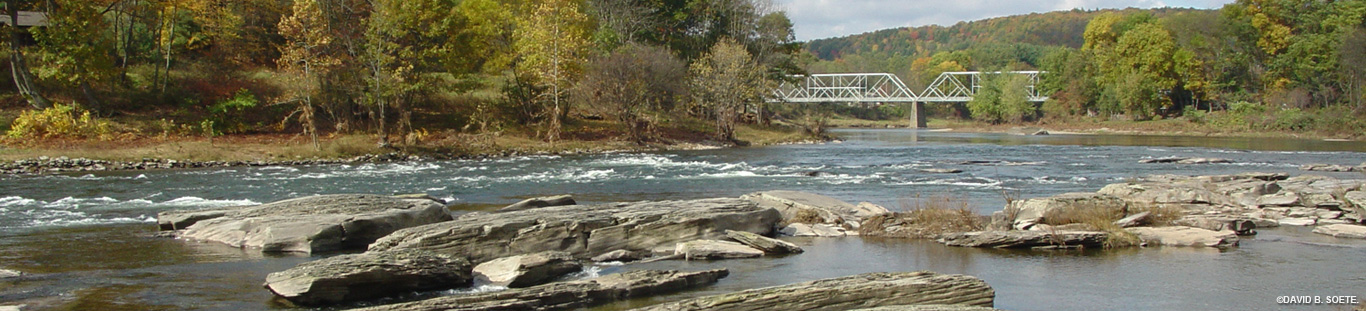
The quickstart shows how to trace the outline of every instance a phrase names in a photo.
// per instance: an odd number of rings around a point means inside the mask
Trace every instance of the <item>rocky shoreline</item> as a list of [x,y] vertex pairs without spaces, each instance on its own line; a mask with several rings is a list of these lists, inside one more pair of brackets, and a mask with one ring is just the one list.
[[[533,198],[494,212],[450,216],[440,202],[424,196],[336,195],[306,197],[245,207],[163,212],[158,218],[165,235],[191,240],[216,242],[262,252],[360,252],[308,262],[268,275],[263,286],[284,301],[303,306],[364,306],[364,310],[569,310],[707,286],[730,274],[728,270],[672,271],[631,269],[632,262],[671,260],[722,260],[774,256],[802,256],[801,247],[774,237],[779,235],[812,237],[887,236],[928,238],[949,246],[1049,250],[1087,248],[1146,247],[1238,247],[1240,235],[1256,234],[1256,228],[1293,225],[1316,226],[1313,232],[1337,238],[1366,238],[1366,180],[1345,180],[1309,175],[1292,177],[1282,173],[1249,173],[1234,175],[1202,176],[1157,175],[1109,185],[1095,192],[1016,200],[989,216],[960,214],[968,224],[926,231],[922,220],[866,202],[855,204],[816,194],[790,191],[764,191],[733,198],[577,205],[571,196]],[[755,307],[785,309],[963,310],[992,310],[995,291],[976,277],[922,271],[855,275],[670,302],[637,310],[749,310]],[[469,288],[498,285],[503,290],[442,296],[413,301],[391,300],[409,293]],[[623,272],[590,278],[571,277],[574,273],[603,262],[623,268]]]

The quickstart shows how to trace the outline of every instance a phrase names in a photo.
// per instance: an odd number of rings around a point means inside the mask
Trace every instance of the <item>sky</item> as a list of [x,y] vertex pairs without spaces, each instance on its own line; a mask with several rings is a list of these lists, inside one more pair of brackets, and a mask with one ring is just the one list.
[[1235,0],[923,0],[775,0],[788,14],[789,18],[793,21],[797,39],[801,41],[843,36],[890,28],[936,24],[948,26],[961,21],[970,21],[996,17],[1082,8],[1089,9],[1124,8],[1184,7],[1209,9],[1218,8]]

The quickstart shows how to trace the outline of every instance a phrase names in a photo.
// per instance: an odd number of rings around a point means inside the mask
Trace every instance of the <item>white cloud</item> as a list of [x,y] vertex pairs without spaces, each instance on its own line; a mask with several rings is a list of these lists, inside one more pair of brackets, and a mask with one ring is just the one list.
[[807,40],[849,35],[889,28],[935,24],[942,25],[951,25],[961,21],[969,21],[995,17],[1081,8],[1088,9],[1137,7],[1148,8],[1171,6],[1178,7],[1217,8],[1234,0],[1059,0],[1045,1],[1023,0],[859,0],[777,0],[794,22],[796,35],[799,40]]

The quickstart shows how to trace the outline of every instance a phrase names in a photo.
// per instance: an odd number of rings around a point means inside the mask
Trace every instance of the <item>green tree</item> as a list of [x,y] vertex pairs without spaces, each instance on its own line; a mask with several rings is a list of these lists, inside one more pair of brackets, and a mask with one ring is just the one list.
[[736,41],[726,39],[719,42],[706,54],[693,63],[690,67],[691,78],[689,86],[693,95],[694,107],[698,108],[696,114],[713,118],[720,138],[726,140],[734,140],[735,125],[744,107],[751,103],[762,101],[767,84],[761,68],[755,64],[748,51]]
[[580,11],[580,4],[574,0],[543,0],[533,4],[530,13],[518,20],[514,33],[516,54],[522,57],[515,70],[528,73],[531,85],[544,90],[532,99],[543,107],[542,113],[548,122],[546,133],[547,140],[553,142],[557,140],[562,126],[562,120],[568,112],[567,102],[563,100],[565,92],[577,76],[579,72],[589,45],[587,29],[588,17]]
[[1027,88],[1029,83],[1028,76],[1016,74],[1002,73],[982,73],[983,84],[974,95],[973,98],[967,105],[974,119],[994,123],[1018,123],[1037,114],[1037,110],[1034,104],[1029,101]]
[[92,85],[105,81],[114,75],[113,60],[107,55],[112,49],[112,42],[104,33],[107,27],[103,17],[94,5],[100,5],[86,0],[54,0],[49,17],[48,26],[35,29],[34,34],[42,50],[41,57],[42,65],[37,69],[38,78],[54,81],[65,87],[78,87],[86,98],[86,104],[91,106],[93,110],[99,110],[100,106],[98,98]]

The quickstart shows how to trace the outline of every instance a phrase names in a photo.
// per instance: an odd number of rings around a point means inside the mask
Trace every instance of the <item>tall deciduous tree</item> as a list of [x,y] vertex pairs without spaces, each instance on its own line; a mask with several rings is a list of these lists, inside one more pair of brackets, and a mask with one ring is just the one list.
[[21,48],[23,34],[18,26],[19,21],[18,16],[21,8],[19,0],[6,0],[4,4],[10,27],[4,27],[8,33],[8,43],[10,55],[10,64],[12,77],[21,96],[25,98],[32,107],[41,109],[53,106],[38,90],[24,56],[24,52]]
[[531,80],[531,84],[545,90],[533,99],[544,107],[542,113],[547,119],[546,139],[552,142],[557,141],[562,125],[562,120],[568,112],[567,102],[563,101],[565,93],[581,69],[589,44],[587,29],[588,17],[580,11],[580,3],[574,0],[542,0],[532,3],[532,8],[528,14],[518,21],[514,36],[516,38],[515,49],[521,57],[517,70],[527,73]]
[[334,36],[329,32],[328,22],[318,0],[296,0],[291,14],[281,19],[279,26],[280,31],[286,40],[286,45],[281,47],[281,56],[278,61],[281,68],[292,76],[289,95],[285,102],[294,104],[297,108],[282,121],[282,125],[296,114],[305,127],[305,131],[309,134],[316,149],[321,149],[317,137],[317,106],[314,100],[322,87],[317,72],[326,72],[328,68],[340,65],[340,59],[332,53]]
[[650,113],[671,110],[676,98],[681,96],[686,90],[686,85],[679,82],[685,79],[687,72],[685,65],[665,48],[634,43],[629,43],[615,51],[593,60],[583,78],[572,90],[573,99],[581,105],[596,105],[609,110],[627,127],[632,139],[639,143],[646,143],[651,137],[651,131],[654,121]]
[[762,69],[754,63],[750,54],[743,46],[732,40],[724,39],[719,42],[706,54],[692,64],[690,70],[693,76],[689,84],[692,91],[695,107],[702,108],[700,112],[713,118],[721,139],[734,140],[735,125],[747,104],[762,101],[765,89],[765,81]]
[[108,55],[113,49],[111,39],[104,35],[107,25],[97,6],[101,9],[109,3],[105,1],[73,0],[55,0],[50,11],[48,25],[34,30],[34,34],[42,49],[42,65],[37,71],[39,78],[56,81],[63,86],[80,88],[86,99],[86,104],[98,111],[99,101],[92,86],[113,76],[113,59]]

